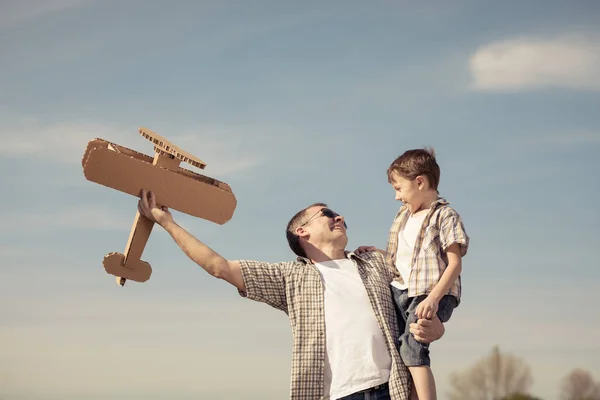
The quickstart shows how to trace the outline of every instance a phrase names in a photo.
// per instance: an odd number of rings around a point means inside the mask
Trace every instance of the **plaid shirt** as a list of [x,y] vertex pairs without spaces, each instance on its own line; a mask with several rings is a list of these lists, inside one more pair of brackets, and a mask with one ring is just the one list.
[[[466,233],[461,219],[457,212],[449,206],[449,202],[442,198],[438,198],[432,205],[430,210],[424,219],[422,227],[417,237],[413,252],[408,287],[408,296],[413,297],[429,294],[438,282],[446,268],[448,261],[446,250],[452,244],[457,242],[460,246],[460,252],[462,257],[466,255],[469,242],[469,238]],[[395,259],[397,250],[399,233],[404,227],[410,215],[409,210],[405,204],[400,209],[395,218],[389,233],[386,255],[386,262],[388,266],[396,275],[395,280],[404,283],[395,265]],[[460,275],[448,293],[456,297],[460,302],[461,290],[461,280]]]
[[[298,257],[297,262],[270,263],[244,260],[240,261],[242,274],[246,291],[239,294],[253,300],[266,303],[288,314],[293,334],[293,345],[291,379],[291,399],[327,399],[324,395],[324,375],[326,344],[325,339],[324,290],[320,274],[314,264],[306,258]],[[384,257],[377,252],[359,254],[347,253],[347,257],[355,260],[359,274],[365,286],[374,313],[385,338],[392,362],[389,384],[391,399],[405,400],[409,398],[409,372],[401,360],[397,349],[399,334],[394,305],[390,291],[390,284],[394,276],[386,266]]]

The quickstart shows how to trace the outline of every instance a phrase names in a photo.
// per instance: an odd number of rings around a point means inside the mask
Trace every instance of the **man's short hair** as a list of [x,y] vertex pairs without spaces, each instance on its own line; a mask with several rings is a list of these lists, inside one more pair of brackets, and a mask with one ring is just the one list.
[[413,180],[418,176],[425,176],[427,179],[431,188],[437,191],[440,179],[440,168],[436,160],[434,148],[426,147],[421,149],[408,150],[392,162],[387,171],[388,178],[388,182],[392,183],[393,175],[397,174],[402,177],[409,180]]
[[315,203],[296,213],[287,224],[286,235],[289,246],[293,252],[297,255],[302,257],[306,257],[306,253],[300,244],[300,237],[294,232],[304,221],[306,215],[306,211],[311,208],[316,206],[327,207],[327,204],[323,203]]

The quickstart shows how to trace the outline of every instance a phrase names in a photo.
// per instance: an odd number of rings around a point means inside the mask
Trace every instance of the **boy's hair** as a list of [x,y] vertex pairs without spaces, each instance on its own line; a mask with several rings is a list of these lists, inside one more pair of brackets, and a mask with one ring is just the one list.
[[408,150],[392,162],[387,171],[388,178],[388,182],[392,183],[393,174],[397,174],[406,179],[413,180],[418,176],[425,176],[427,179],[431,188],[437,191],[440,179],[440,168],[436,160],[434,148],[429,147],[425,147],[421,149]]
[[306,257],[306,253],[300,244],[300,237],[295,234],[295,230],[301,225],[305,216],[307,210],[312,207],[316,206],[327,207],[327,204],[323,203],[315,203],[297,212],[287,224],[286,235],[289,246],[293,252],[297,255],[302,257]]

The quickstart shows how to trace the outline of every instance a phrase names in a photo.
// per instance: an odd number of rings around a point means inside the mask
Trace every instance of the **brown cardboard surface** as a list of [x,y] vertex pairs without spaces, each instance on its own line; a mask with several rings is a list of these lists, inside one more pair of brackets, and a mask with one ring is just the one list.
[[[141,256],[146,245],[154,225],[154,222],[146,218],[137,211],[123,257],[119,253],[119,261],[122,266],[131,270],[136,270],[142,267],[142,271],[126,271],[137,275],[141,273],[144,277],[146,275],[145,271],[150,264],[141,261]],[[117,259],[113,257],[109,261],[104,263],[105,269],[109,274],[111,270],[117,272],[122,270],[111,264],[111,260]],[[127,279],[125,276],[117,275],[117,283],[123,287]],[[151,269],[147,274],[147,279],[150,277]]]
[[[152,158],[106,141],[102,146],[95,140],[90,143],[91,147],[86,150],[83,166],[85,177],[89,180],[134,196],[138,197],[142,189],[150,190],[154,192],[156,196],[157,204],[164,205],[175,210],[220,224],[224,224],[231,219],[237,203],[234,195],[227,185],[208,177],[181,168],[177,171],[170,170],[157,165],[152,165]],[[110,150],[109,145],[115,147],[117,151]]]
[[142,136],[146,138],[155,144],[155,151],[160,150],[172,155],[182,161],[201,169],[204,169],[206,165],[203,161],[192,155],[184,151],[175,145],[156,133],[146,128],[139,128],[139,132]]
[[99,146],[103,147],[107,147],[107,143],[106,141],[102,139],[97,138],[90,141],[87,146],[82,159],[82,167],[84,167],[88,156],[90,151],[94,149]]
[[172,155],[165,153],[161,151],[157,151],[153,160],[153,165],[158,166],[174,171],[179,171],[180,160],[176,158]]
[[149,263],[139,260],[135,262],[128,262],[128,267],[124,266],[124,255],[122,254],[113,252],[106,255],[103,261],[103,266],[107,273],[114,275],[119,278],[122,278],[138,282],[145,282],[151,277],[152,269]]
[[123,262],[126,267],[130,262],[140,260],[144,249],[153,228],[154,222],[146,218],[137,211],[124,254],[125,261]]
[[[237,202],[228,184],[180,167],[182,161],[202,169],[207,165],[201,160],[182,150],[159,135],[144,128],[140,128],[139,133],[154,143],[155,155],[152,157],[99,138],[89,141],[82,159],[83,170],[86,179],[137,197],[143,188],[155,192],[158,207],[163,205],[175,210],[220,224],[226,223],[232,217]],[[110,253],[105,256],[103,263],[106,272],[117,277],[117,283],[123,287],[127,279],[143,283],[150,278],[152,271],[149,263],[140,260],[154,223],[137,212],[124,253]]]

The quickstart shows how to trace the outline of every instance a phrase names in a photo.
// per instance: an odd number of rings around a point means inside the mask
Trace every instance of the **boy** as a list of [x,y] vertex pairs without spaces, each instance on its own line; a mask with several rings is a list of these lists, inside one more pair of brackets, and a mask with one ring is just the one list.
[[461,292],[461,258],[466,255],[469,240],[460,217],[444,198],[439,197],[438,188],[440,173],[433,148],[408,150],[391,164],[387,172],[389,182],[395,190],[396,199],[403,203],[394,220],[389,234],[386,255],[387,265],[398,272],[398,276],[392,283],[392,290],[397,308],[405,327],[401,326],[400,353],[404,363],[410,370],[414,383],[414,391],[420,400],[436,399],[435,381],[431,371],[428,345],[419,343],[406,328],[419,318],[433,319],[436,314],[442,322],[448,321],[454,309],[459,304]]

